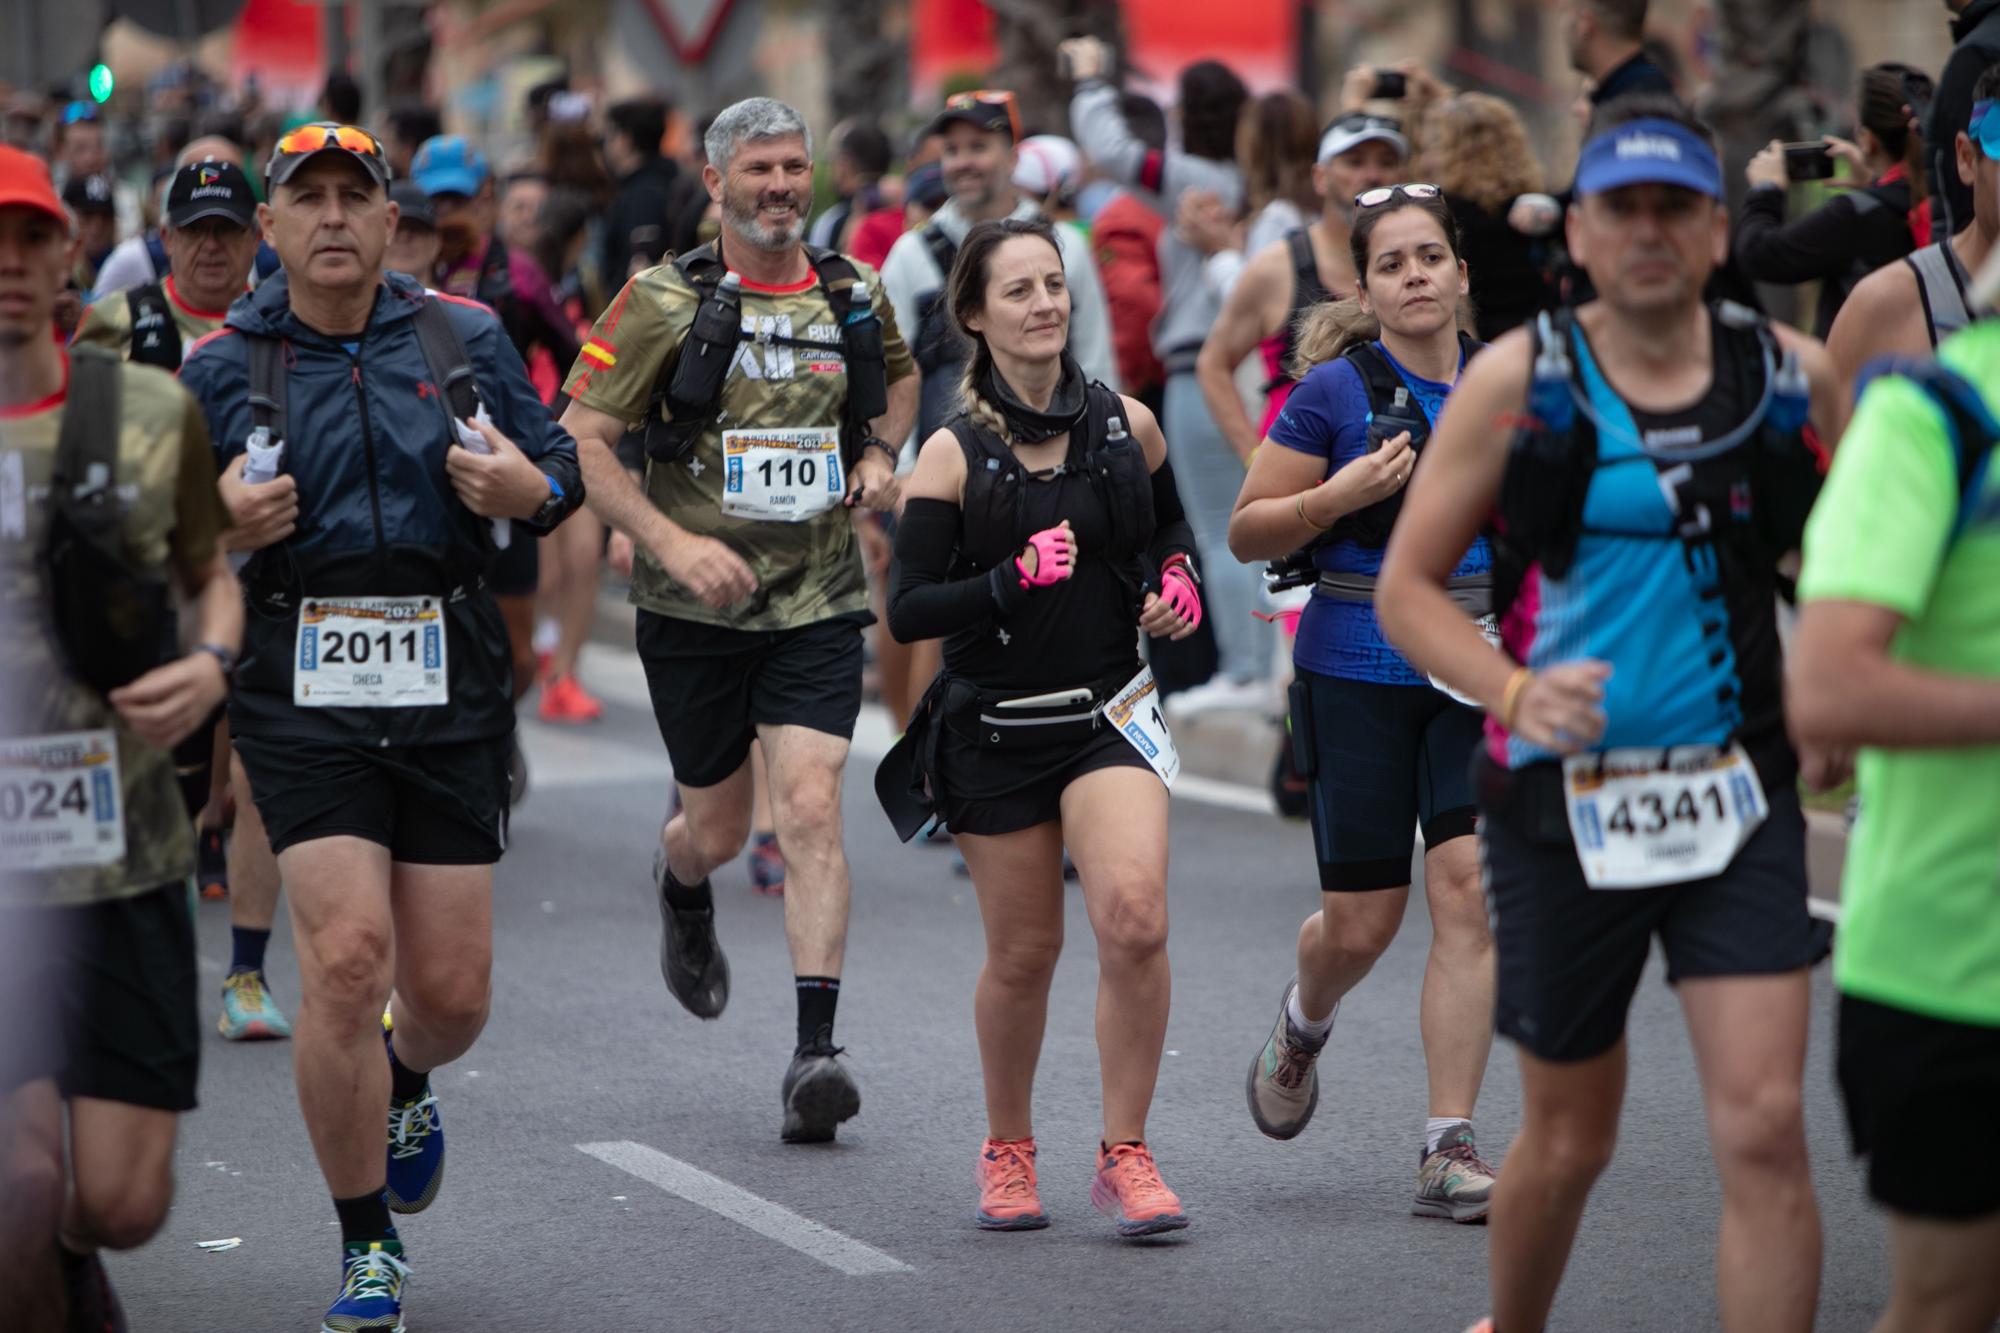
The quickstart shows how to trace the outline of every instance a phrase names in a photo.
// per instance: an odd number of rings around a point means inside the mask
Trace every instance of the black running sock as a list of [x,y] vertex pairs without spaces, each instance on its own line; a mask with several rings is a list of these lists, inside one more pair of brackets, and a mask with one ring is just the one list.
[[232,926],[232,958],[229,971],[231,975],[247,971],[262,972],[267,945],[272,931]]
[[333,1200],[339,1219],[343,1245],[358,1246],[376,1241],[395,1240],[397,1236],[384,1193],[378,1190],[353,1198]]
[[824,1040],[830,1043],[840,989],[839,978],[820,976],[800,976],[795,978],[798,1010],[798,1048],[804,1049],[821,1041],[824,1028]]
[[668,905],[678,911],[699,910],[712,910],[713,904],[712,888],[709,879],[705,877],[697,884],[692,886],[683,885],[675,876],[669,864],[664,870],[663,892]]
[[389,1050],[392,1078],[392,1098],[398,1102],[408,1102],[423,1096],[427,1085],[428,1071],[417,1071],[409,1069],[396,1056],[392,1039]]

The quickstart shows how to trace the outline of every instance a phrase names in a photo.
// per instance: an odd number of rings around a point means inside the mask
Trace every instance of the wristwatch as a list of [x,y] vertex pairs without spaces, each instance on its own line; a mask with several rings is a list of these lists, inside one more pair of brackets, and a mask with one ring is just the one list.
[[224,646],[209,641],[196,645],[195,652],[209,654],[217,660],[221,667],[225,683],[233,686],[235,672],[237,664],[237,654]]
[[566,503],[564,493],[555,478],[544,473],[550,489],[549,496],[529,521],[536,526],[547,527],[555,523],[562,513]]

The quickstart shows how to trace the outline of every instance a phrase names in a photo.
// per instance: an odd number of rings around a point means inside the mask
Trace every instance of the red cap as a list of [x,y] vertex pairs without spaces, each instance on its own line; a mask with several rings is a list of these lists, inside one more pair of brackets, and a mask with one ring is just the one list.
[[53,216],[67,228],[70,224],[69,216],[55,190],[48,169],[40,158],[16,148],[0,145],[0,208],[15,206],[34,208]]

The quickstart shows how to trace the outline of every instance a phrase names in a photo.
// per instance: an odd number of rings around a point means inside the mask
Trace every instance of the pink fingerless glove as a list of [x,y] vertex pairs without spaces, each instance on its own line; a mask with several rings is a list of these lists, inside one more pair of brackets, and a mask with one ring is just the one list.
[[1058,526],[1037,532],[1029,538],[1025,549],[1036,553],[1036,569],[1031,574],[1019,556],[1014,559],[1022,588],[1047,587],[1070,577],[1073,571],[1075,550],[1074,537],[1069,529]]
[[1171,565],[1162,573],[1159,597],[1178,614],[1189,629],[1198,628],[1202,617],[1202,605],[1192,574],[1182,565]]

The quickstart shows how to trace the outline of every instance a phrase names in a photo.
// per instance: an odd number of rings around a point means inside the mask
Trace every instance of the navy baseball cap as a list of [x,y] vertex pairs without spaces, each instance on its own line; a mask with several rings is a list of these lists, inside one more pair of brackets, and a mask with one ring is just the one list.
[[1601,133],[1583,145],[1573,185],[1578,196],[1601,193],[1631,185],[1651,183],[1680,187],[1718,199],[1724,196],[1720,167],[1714,151],[1694,132],[1675,121],[1648,117],[1626,122]]
[[62,202],[78,214],[91,213],[110,214],[116,212],[115,185],[108,175],[100,173],[70,178],[62,191]]
[[412,157],[410,175],[429,195],[452,194],[470,197],[490,178],[490,168],[484,156],[471,146],[462,135],[442,135],[426,140]]

